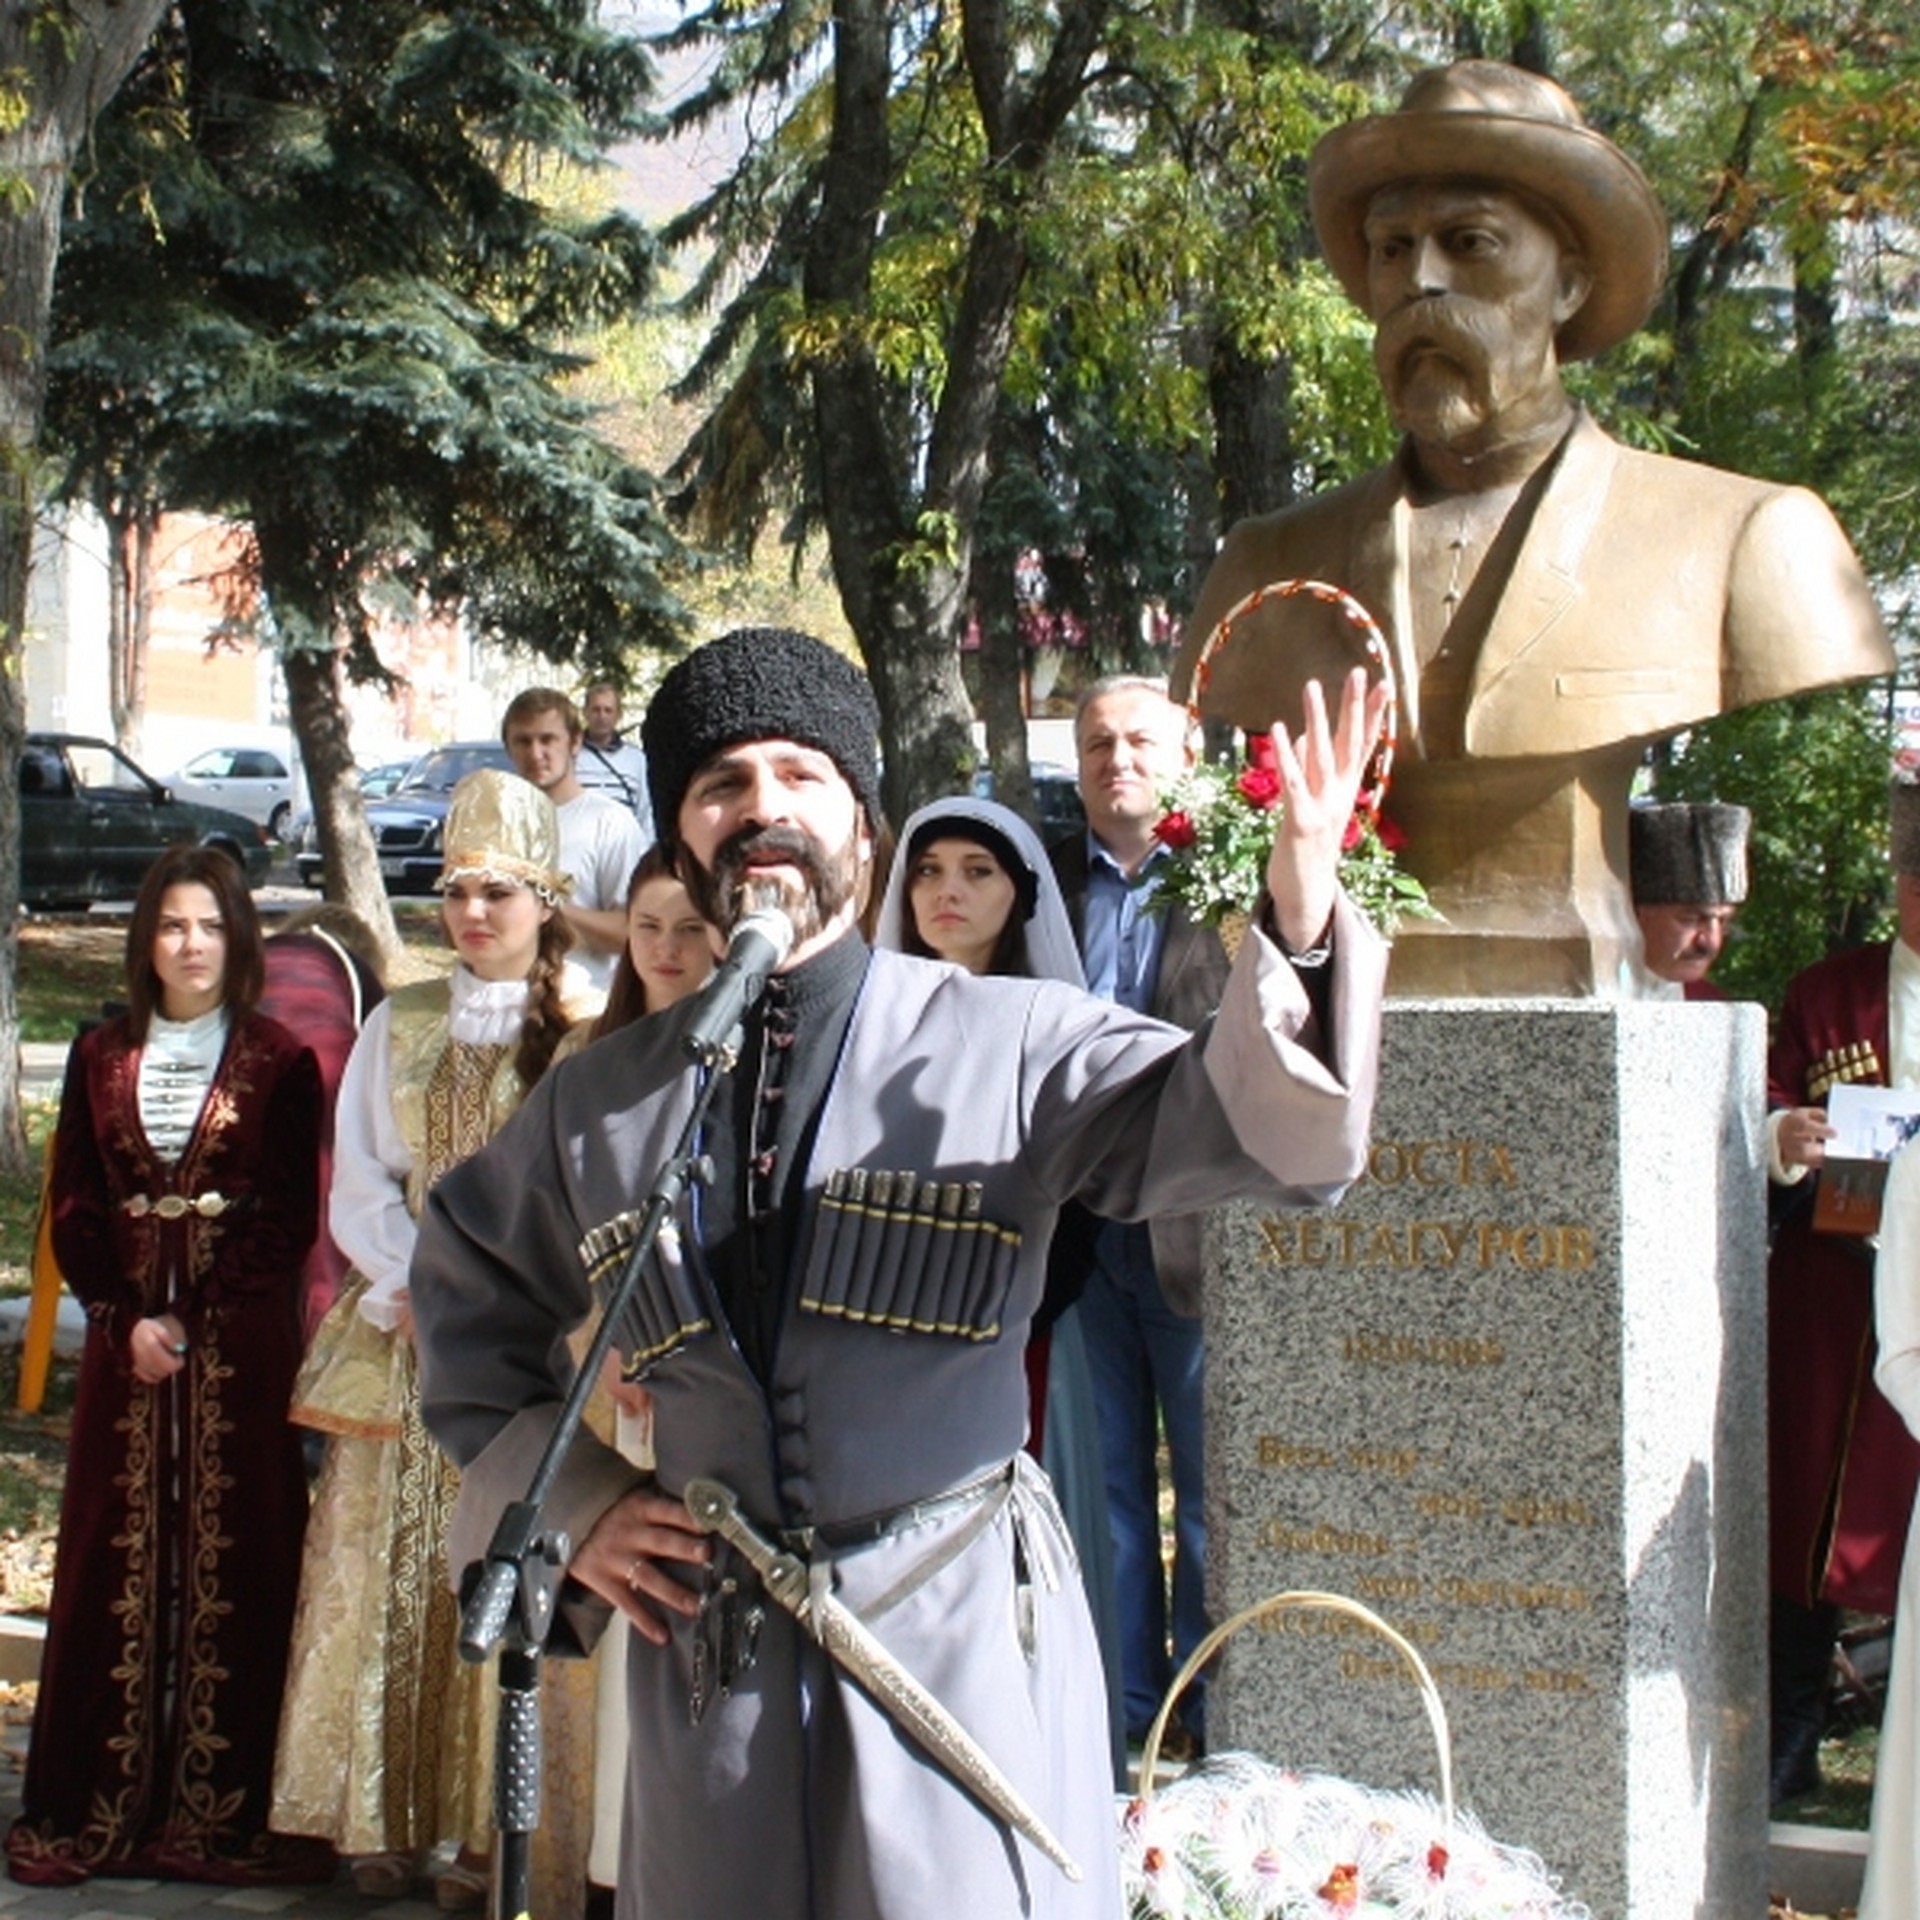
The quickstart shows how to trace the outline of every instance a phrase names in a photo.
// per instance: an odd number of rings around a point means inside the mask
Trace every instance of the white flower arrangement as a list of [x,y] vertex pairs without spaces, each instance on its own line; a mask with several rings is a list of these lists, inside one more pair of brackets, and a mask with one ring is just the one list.
[[1217,1755],[1152,1797],[1124,1803],[1119,1843],[1128,1920],[1416,1920],[1592,1920],[1586,1905],[1566,1897],[1537,1855],[1495,1842],[1473,1816],[1456,1812],[1450,1821],[1441,1805],[1423,1792],[1373,1790],[1328,1774],[1287,1772],[1248,1754]]

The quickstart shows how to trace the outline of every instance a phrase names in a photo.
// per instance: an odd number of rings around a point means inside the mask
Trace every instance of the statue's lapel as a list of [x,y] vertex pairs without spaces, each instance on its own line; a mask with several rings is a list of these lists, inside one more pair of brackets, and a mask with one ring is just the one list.
[[[1351,579],[1335,582],[1367,608],[1387,639],[1399,697],[1398,730],[1402,739],[1416,740],[1419,733],[1419,669],[1414,655],[1406,553],[1410,510],[1401,461],[1397,459],[1369,476],[1368,489],[1352,518]],[[1357,629],[1353,637],[1357,657],[1364,659],[1364,647]]]
[[1618,463],[1618,449],[1583,412],[1559,453],[1476,660],[1470,704],[1476,704],[1494,692],[1502,678],[1551,635],[1583,596],[1582,573],[1585,556],[1606,503]]

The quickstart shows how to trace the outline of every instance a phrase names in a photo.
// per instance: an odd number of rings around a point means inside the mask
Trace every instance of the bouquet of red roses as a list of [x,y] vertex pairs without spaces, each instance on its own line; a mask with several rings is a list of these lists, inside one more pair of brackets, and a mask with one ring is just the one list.
[[[1163,797],[1164,810],[1154,836],[1173,853],[1154,895],[1154,910],[1163,912],[1178,902],[1195,922],[1214,928],[1253,913],[1262,894],[1280,799],[1278,770],[1258,761],[1236,767],[1221,763],[1201,763],[1184,774]],[[1435,917],[1421,882],[1398,867],[1396,854],[1404,839],[1389,819],[1358,806],[1344,835],[1340,875],[1343,889],[1383,936],[1390,939],[1404,917]]]

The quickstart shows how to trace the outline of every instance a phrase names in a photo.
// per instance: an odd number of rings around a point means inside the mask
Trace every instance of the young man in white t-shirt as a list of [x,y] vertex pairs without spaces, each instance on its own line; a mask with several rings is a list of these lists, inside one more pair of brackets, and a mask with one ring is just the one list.
[[640,828],[626,806],[583,787],[575,768],[584,735],[580,715],[567,695],[552,688],[533,688],[520,693],[507,708],[502,724],[502,739],[518,773],[548,794],[559,815],[562,865],[572,878],[573,892],[561,907],[575,935],[574,959],[602,991],[609,985],[626,935],[627,884],[645,846]]

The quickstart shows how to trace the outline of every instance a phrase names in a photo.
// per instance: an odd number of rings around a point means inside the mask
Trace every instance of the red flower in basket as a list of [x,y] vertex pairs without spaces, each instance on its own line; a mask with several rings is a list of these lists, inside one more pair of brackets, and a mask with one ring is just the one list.
[[1450,1858],[1448,1849],[1443,1845],[1435,1841],[1428,1849],[1426,1864],[1429,1877],[1436,1881],[1444,1878],[1448,1869]]
[[1390,853],[1397,854],[1404,850],[1407,843],[1406,833],[1384,811],[1375,820],[1375,832],[1382,846]]
[[1340,1864],[1332,1869],[1325,1884],[1318,1890],[1319,1898],[1335,1912],[1351,1912],[1357,1907],[1361,1892],[1359,1870],[1356,1864]]
[[1280,776],[1276,768],[1258,764],[1249,764],[1237,777],[1236,786],[1239,793],[1252,806],[1261,811],[1271,810],[1278,802],[1281,792]]
[[1341,846],[1342,853],[1351,853],[1359,846],[1365,837],[1366,825],[1361,815],[1356,812],[1349,820],[1343,832]]
[[1197,835],[1193,820],[1186,811],[1174,810],[1164,815],[1154,828],[1154,838],[1175,852],[1191,848],[1195,843]]

